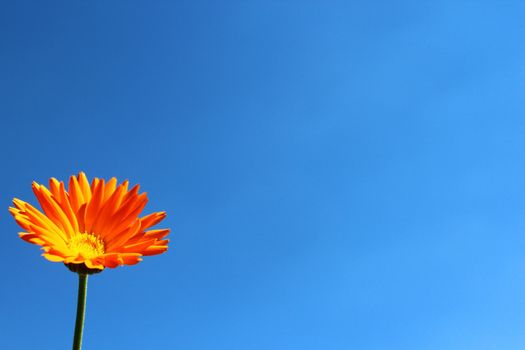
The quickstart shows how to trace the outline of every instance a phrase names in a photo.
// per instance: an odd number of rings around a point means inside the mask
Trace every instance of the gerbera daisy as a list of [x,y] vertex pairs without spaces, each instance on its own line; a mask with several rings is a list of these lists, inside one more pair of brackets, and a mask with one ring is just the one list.
[[106,267],[113,268],[122,265],[133,265],[142,260],[142,256],[161,254],[167,250],[169,229],[149,229],[166,217],[166,212],[157,212],[138,218],[148,201],[146,193],[139,194],[139,185],[128,190],[128,180],[117,186],[117,178],[112,178],[106,183],[104,179],[94,178],[90,185],[84,173],[80,172],[77,176],[71,176],[67,190],[63,182],[51,177],[48,188],[33,181],[32,187],[43,212],[28,203],[16,198],[12,201],[15,206],[8,209],[16,221],[25,231],[18,234],[23,240],[41,246],[44,252],[43,257],[54,262],[62,262],[73,271],[85,274],[100,272]]

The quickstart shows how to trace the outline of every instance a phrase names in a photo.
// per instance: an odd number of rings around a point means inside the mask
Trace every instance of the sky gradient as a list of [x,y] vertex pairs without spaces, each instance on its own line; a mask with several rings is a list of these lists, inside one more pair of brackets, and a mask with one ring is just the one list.
[[147,258],[136,266],[107,270],[89,279],[84,349],[373,350],[522,350],[525,343],[525,48],[523,44],[525,3],[518,1],[81,1],[0,1],[0,104],[2,161],[0,218],[3,273],[0,294],[0,343],[8,349],[70,349],[74,324],[77,280],[63,265],[44,260],[36,247],[17,238],[18,227],[7,211],[13,196],[37,205],[30,182],[46,183],[51,176],[63,180],[83,170],[91,177],[128,179],[148,193],[150,201],[144,213],[166,210],[168,217],[159,226],[173,229],[168,253]]

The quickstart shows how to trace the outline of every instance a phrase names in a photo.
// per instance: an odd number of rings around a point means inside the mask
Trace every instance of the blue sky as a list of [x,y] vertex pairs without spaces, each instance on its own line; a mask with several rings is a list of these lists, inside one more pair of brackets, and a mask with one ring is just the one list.
[[0,289],[0,343],[11,349],[67,349],[71,344],[76,298],[77,277],[62,266],[45,261],[36,247],[17,239],[18,228],[6,210],[13,196],[35,203],[30,181],[46,182],[50,177],[65,179],[81,170],[91,177],[116,177],[140,184],[151,200],[145,212],[167,210],[168,218],[159,226],[173,229],[169,253],[147,258],[137,266],[109,270],[90,278],[84,349],[250,349],[416,350],[523,349],[525,342],[525,91],[524,3],[507,1],[22,1],[0,3],[0,102],[2,163],[0,224],[3,253],[3,283]]

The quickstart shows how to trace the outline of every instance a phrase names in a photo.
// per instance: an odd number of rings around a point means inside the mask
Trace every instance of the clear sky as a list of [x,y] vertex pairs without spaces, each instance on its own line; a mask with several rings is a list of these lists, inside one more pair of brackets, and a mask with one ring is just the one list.
[[169,253],[144,259],[139,265],[109,270],[90,278],[84,349],[282,350],[427,350],[522,350],[525,346],[525,26],[523,1],[134,1],[21,1],[0,2],[0,108],[2,273],[0,293],[0,344],[7,349],[68,349],[71,345],[76,299],[77,277],[60,264],[44,261],[38,248],[17,238],[18,227],[6,210],[14,196],[36,204],[31,188],[33,179],[44,184],[51,177],[64,179],[83,170],[90,177],[112,177],[140,184],[151,199],[144,213],[166,209],[169,217],[159,226],[173,229]]

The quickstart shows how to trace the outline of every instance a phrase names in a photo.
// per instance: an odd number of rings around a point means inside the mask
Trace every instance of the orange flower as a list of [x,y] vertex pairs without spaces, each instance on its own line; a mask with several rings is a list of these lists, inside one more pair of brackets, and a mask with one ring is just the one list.
[[142,260],[142,256],[161,254],[167,250],[169,229],[147,230],[165,218],[166,212],[157,212],[140,218],[138,217],[148,201],[146,193],[139,194],[138,184],[128,191],[128,180],[117,186],[117,179],[113,178],[106,182],[102,179],[94,178],[90,186],[84,173],[80,172],[78,176],[71,176],[67,192],[64,183],[52,178],[49,182],[49,190],[44,186],[33,182],[32,188],[44,212],[19,199],[13,199],[14,207],[8,208],[16,221],[25,231],[18,234],[23,240],[41,246],[44,252],[43,256],[52,262],[62,262],[73,271],[81,273],[93,273],[102,271],[105,267],[114,268],[121,265],[133,265]]

